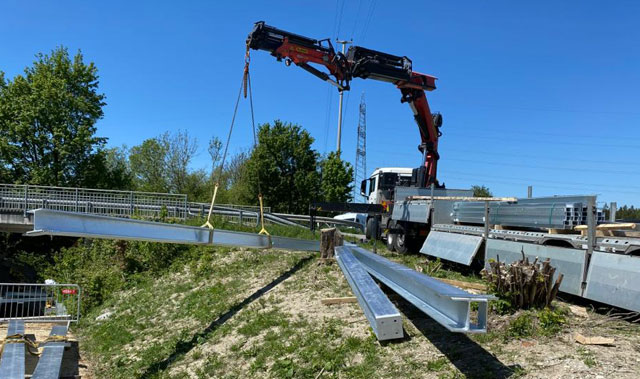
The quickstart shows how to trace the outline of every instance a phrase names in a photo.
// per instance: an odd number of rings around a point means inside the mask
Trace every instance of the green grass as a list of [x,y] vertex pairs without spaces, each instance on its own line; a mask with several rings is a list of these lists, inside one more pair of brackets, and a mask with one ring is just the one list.
[[598,364],[594,356],[594,353],[589,350],[583,347],[578,347],[577,352],[580,358],[587,367],[592,368],[598,365]]
[[[151,276],[139,279],[134,288],[110,299],[83,318],[79,332],[83,337],[83,344],[97,364],[98,377],[114,377],[118,378],[137,377],[165,360],[180,349],[213,321],[253,291],[247,279],[253,278],[259,286],[266,284],[310,254],[288,254],[274,251],[266,252],[246,251],[237,253],[232,261],[221,264],[230,253],[227,249],[201,248],[200,258],[183,259],[174,263],[172,272],[157,278]],[[94,318],[106,309],[114,310],[115,314],[105,322],[96,322]],[[261,323],[274,322],[272,314],[256,318]],[[210,337],[206,334],[198,336],[196,343],[204,343]],[[246,328],[247,333],[256,332],[250,328]],[[136,351],[133,356],[127,351]]]

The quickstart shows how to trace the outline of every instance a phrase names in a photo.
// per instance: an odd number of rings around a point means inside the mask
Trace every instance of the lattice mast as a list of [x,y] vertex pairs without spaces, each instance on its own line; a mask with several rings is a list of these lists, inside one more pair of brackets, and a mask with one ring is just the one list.
[[359,115],[357,131],[357,136],[356,155],[354,171],[354,185],[353,202],[358,202],[355,200],[363,200],[360,194],[360,182],[367,178],[366,163],[366,112],[365,95],[363,91],[361,96],[361,100],[359,108]]

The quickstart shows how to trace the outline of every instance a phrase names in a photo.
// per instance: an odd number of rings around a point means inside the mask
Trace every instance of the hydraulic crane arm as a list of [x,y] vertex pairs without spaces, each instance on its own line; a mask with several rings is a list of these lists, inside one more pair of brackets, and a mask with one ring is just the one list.
[[[438,142],[442,120],[441,114],[432,114],[424,92],[435,90],[435,77],[412,71],[412,61],[406,57],[396,56],[357,46],[350,46],[346,55],[335,51],[329,39],[317,40],[302,36],[269,26],[262,22],[257,22],[247,39],[247,50],[252,49],[269,51],[279,61],[284,60],[287,66],[293,63],[325,81],[337,87],[339,91],[350,90],[350,82],[353,78],[372,79],[391,83],[401,90],[402,96],[401,101],[409,104],[412,110],[421,135],[420,150],[423,154],[423,166],[418,170],[417,185],[425,188],[432,184],[439,185],[437,180]],[[322,65],[327,69],[328,73],[311,66],[310,64]]]

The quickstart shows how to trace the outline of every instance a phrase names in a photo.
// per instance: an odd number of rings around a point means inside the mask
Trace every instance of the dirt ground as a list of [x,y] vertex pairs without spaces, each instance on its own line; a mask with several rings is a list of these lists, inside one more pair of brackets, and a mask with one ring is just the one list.
[[[451,333],[398,296],[389,297],[403,315],[404,339],[381,343],[373,336],[368,322],[357,303],[323,305],[321,299],[353,295],[337,263],[322,264],[315,258],[305,259],[298,269],[282,274],[285,252],[277,260],[267,261],[251,274],[233,273],[233,278],[242,275],[242,283],[249,284],[241,294],[235,292],[223,295],[233,297],[233,311],[206,312],[206,333],[190,325],[183,327],[168,316],[185,310],[177,300],[205,284],[209,286],[227,281],[230,275],[224,272],[202,280],[189,276],[189,268],[180,274],[183,280],[191,279],[190,290],[174,298],[153,292],[150,297],[170,298],[164,304],[165,309],[149,321],[153,327],[180,332],[180,337],[171,337],[168,333],[157,333],[153,340],[143,344],[120,345],[114,350],[126,355],[145,357],[152,351],[167,365],[160,371],[145,369],[137,372],[155,372],[154,377],[167,378],[309,377],[317,379],[327,377],[396,378],[501,378],[512,377],[541,378],[640,378],[640,324],[616,319],[595,311],[577,300],[559,301],[557,305],[575,311],[566,313],[566,321],[558,333],[547,335],[537,333],[525,338],[513,338],[508,331],[516,315],[504,316],[490,313],[488,334],[468,335]],[[93,378],[75,343],[65,354],[65,374]],[[131,326],[129,333],[147,323],[141,316],[143,303],[125,299],[130,295],[122,292],[122,305],[112,305],[118,315],[134,314],[138,326]],[[210,262],[212,268],[225,268],[257,253],[240,249]],[[613,337],[615,342],[607,346],[582,345],[575,342],[574,333],[590,336]],[[48,335],[51,325],[27,324],[27,331],[41,340]],[[93,351],[93,366],[104,366],[101,372],[111,375],[114,371],[104,370],[106,362],[118,362],[119,356],[101,357]],[[158,291],[175,273],[157,279],[146,291]],[[391,259],[410,265],[407,256],[386,255]],[[127,328],[129,323],[117,324],[115,319],[91,327],[113,323],[114,328]],[[112,377],[139,377],[135,374],[127,376],[117,375]],[[176,338],[189,342],[172,343]],[[0,326],[0,335],[7,333]]]
[[[404,316],[405,339],[384,343],[374,342],[379,353],[377,363],[381,369],[376,371],[375,377],[397,377],[400,372],[406,377],[519,377],[542,378],[640,378],[640,325],[614,319],[591,311],[579,316],[573,313],[567,314],[567,323],[561,332],[552,336],[536,336],[528,338],[493,337],[489,336],[476,338],[461,334],[452,334],[401,298],[393,297],[393,301]],[[337,264],[328,267],[313,263],[264,295],[260,312],[269,312],[272,308],[287,312],[289,319],[304,319],[313,325],[321,325],[331,318],[340,320],[342,337],[365,338],[370,334],[369,324],[357,304],[322,305],[321,299],[329,297],[352,296]],[[235,330],[244,323],[233,323],[229,333],[209,341],[191,352],[192,358],[215,353],[226,366],[239,369],[238,373],[249,373],[251,361],[243,358],[243,352],[260,347],[266,332],[246,340]],[[187,357],[169,371],[176,375],[186,372],[192,377],[203,377],[196,372],[204,361]],[[613,337],[616,342],[607,346],[579,345],[573,337],[576,332],[589,336]],[[503,332],[508,321],[505,316],[491,315],[489,329],[495,333]],[[244,311],[250,312],[250,308],[239,313],[236,317],[241,318]],[[559,302],[560,306],[568,307],[568,303]],[[359,363],[357,355],[352,363]]]

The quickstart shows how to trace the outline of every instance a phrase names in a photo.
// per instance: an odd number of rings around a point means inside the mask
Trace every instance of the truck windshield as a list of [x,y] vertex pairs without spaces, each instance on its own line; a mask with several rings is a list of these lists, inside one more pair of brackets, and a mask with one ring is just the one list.
[[383,190],[393,189],[396,185],[398,178],[398,174],[396,173],[385,173],[381,175],[381,178],[380,189]]

